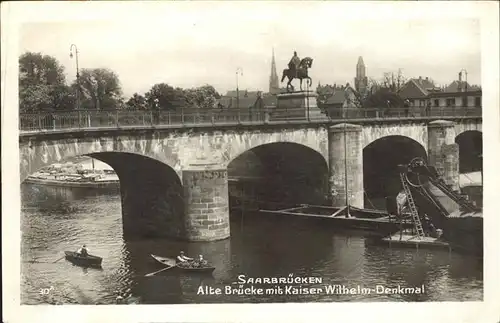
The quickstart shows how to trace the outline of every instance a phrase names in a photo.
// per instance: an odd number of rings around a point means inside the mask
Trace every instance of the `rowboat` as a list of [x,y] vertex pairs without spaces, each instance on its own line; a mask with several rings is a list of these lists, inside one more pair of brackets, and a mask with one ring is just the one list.
[[173,267],[175,267],[171,269],[177,271],[193,273],[208,274],[212,273],[215,269],[216,268],[211,266],[199,267],[200,268],[194,267],[185,267],[181,265],[177,264],[176,260],[172,258],[164,257],[151,254],[151,257],[164,266]]
[[69,251],[65,251],[65,259],[76,265],[84,267],[95,267],[99,268],[101,267],[102,259],[101,257],[91,255],[83,256],[80,254],[76,252]]

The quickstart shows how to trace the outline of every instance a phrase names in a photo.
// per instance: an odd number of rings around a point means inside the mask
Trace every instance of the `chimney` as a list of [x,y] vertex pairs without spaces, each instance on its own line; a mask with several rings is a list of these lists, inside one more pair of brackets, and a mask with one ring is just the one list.
[[422,76],[419,76],[419,81],[423,80],[422,79]]

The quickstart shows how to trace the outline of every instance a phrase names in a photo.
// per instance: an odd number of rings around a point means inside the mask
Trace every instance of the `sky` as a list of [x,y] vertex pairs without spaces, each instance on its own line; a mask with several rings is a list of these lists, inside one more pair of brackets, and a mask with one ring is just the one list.
[[144,93],[155,83],[163,82],[184,88],[212,84],[221,94],[236,88],[236,69],[241,68],[243,72],[238,78],[240,89],[268,91],[272,52],[274,48],[279,78],[295,50],[301,58],[309,56],[315,59],[310,73],[314,87],[318,84],[338,84],[353,83],[358,57],[362,56],[365,63],[367,76],[379,80],[385,72],[396,72],[400,67],[406,77],[430,77],[440,85],[445,85],[456,79],[460,70],[467,69],[469,84],[481,84],[481,59],[480,28],[478,20],[463,18],[424,19],[340,19],[331,13],[335,8],[316,5],[291,7],[273,3],[241,3],[228,6],[217,5],[177,6],[162,7],[161,15],[147,16],[137,13],[136,18],[87,20],[28,22],[21,26],[19,37],[19,53],[30,51],[54,56],[64,65],[68,81],[72,81],[76,73],[75,60],[69,57],[70,44],[76,44],[79,49],[79,68],[108,67],[118,74],[126,98],[136,92]]

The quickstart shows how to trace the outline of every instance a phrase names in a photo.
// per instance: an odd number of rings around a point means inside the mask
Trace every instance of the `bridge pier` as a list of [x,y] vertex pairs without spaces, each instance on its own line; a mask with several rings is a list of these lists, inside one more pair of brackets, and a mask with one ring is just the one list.
[[185,215],[184,219],[185,225],[185,239],[192,241],[210,241],[226,239],[230,236],[228,180],[227,168],[214,164],[192,164],[182,172],[182,178],[184,190]]
[[439,174],[443,174],[443,180],[455,190],[459,190],[459,149],[458,144],[455,143],[455,123],[451,121],[438,120],[429,123],[428,128],[428,152],[429,164],[435,166]]
[[[338,207],[345,206],[348,200],[349,205],[361,208],[364,208],[363,179],[363,174],[362,127],[358,125],[348,124],[343,123],[330,127],[328,140],[329,146],[329,181],[332,205]],[[346,178],[347,180],[347,189],[346,186]],[[346,200],[346,193],[348,197]]]

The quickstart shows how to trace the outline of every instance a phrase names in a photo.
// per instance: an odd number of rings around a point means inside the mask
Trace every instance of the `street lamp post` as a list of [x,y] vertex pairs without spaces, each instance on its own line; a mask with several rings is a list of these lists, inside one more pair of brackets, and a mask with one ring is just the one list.
[[239,75],[243,76],[243,71],[239,66],[236,70],[236,82],[237,88],[236,86],[237,102],[237,107],[239,110],[239,81],[238,77]]
[[73,51],[75,52],[76,66],[76,77],[77,89],[76,93],[77,107],[78,111],[80,108],[79,93],[80,89],[79,78],[79,71],[78,58],[78,54],[79,52],[77,47],[75,44],[71,44],[70,49],[70,58],[73,58]]
[[468,73],[466,69],[461,69],[459,73],[459,85],[461,88],[462,76],[462,72],[465,72],[465,94],[463,98],[462,106],[467,107],[468,105],[468,99],[467,95],[468,87],[468,80],[467,82]]
[[159,100],[158,98],[154,98],[153,103],[154,101],[154,124],[159,124],[159,119],[160,109]]

